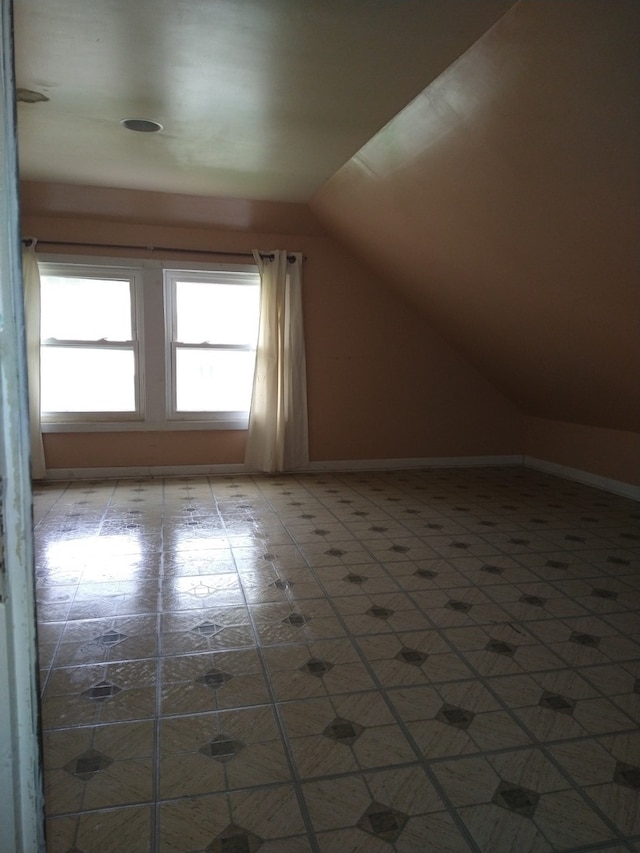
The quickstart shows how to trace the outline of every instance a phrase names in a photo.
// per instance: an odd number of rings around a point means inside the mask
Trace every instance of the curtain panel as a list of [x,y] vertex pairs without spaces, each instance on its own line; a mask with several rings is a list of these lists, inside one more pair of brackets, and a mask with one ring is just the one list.
[[271,473],[303,469],[309,466],[306,368],[301,296],[302,276],[302,255],[280,250],[266,253],[253,252],[261,276],[261,295],[260,318],[253,390],[249,418],[245,463],[249,470]]
[[22,268],[25,310],[25,322],[28,386],[31,476],[35,480],[44,479],[46,475],[46,467],[41,428],[40,385],[40,276],[34,247],[22,249]]

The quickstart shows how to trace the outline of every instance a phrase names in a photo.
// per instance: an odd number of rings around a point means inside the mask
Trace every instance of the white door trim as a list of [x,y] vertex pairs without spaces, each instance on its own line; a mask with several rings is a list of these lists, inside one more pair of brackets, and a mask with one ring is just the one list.
[[15,84],[13,67],[12,2],[1,2],[0,7],[0,222],[6,223],[0,231],[0,792],[0,851],[44,851],[44,804],[40,746],[30,478],[29,473],[29,442],[23,301],[20,251],[18,183],[15,124]]

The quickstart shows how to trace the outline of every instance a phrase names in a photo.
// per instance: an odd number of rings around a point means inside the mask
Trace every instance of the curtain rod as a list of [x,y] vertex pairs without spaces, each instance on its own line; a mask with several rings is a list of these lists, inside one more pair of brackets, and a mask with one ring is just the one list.
[[[21,242],[27,247],[46,246],[58,246],[129,250],[157,252],[171,252],[191,254],[211,255],[229,257],[244,257],[253,258],[253,252],[222,251],[218,250],[188,249],[175,247],[157,246],[141,246],[121,244],[103,244],[45,240],[39,240],[33,237],[24,237]],[[274,260],[274,254],[260,253],[260,256],[270,260]],[[289,262],[293,262],[296,258],[292,255],[287,255]],[[303,255],[303,260],[307,259]]]

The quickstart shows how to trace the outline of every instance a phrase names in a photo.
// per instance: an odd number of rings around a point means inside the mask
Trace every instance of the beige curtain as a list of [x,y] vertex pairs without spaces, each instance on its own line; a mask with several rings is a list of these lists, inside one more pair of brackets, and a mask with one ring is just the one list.
[[22,256],[22,264],[25,310],[29,413],[30,427],[31,473],[33,480],[43,479],[46,475],[45,457],[42,439],[40,409],[40,276],[34,247],[23,249]]
[[308,426],[305,352],[302,313],[301,282],[302,256],[281,250],[264,253],[253,252],[261,277],[261,306],[255,375],[249,420],[245,464],[249,470],[269,473],[308,468]]

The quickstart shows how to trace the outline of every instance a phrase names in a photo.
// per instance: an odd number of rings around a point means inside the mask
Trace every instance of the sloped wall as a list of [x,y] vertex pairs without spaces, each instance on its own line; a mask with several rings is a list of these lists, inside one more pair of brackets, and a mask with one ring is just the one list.
[[[615,480],[640,487],[640,434],[629,431],[615,430],[560,422],[542,418],[526,417],[524,424],[524,441],[525,455],[533,460],[541,460],[576,470],[588,472],[597,476]],[[640,499],[640,488],[637,493]]]
[[[571,423],[617,431],[638,431],[640,420],[638,369],[640,255],[638,251],[639,217],[640,81],[637,41],[640,24],[640,5],[632,0],[522,0],[320,189],[310,204],[321,220],[420,309],[424,317],[475,364],[481,372],[528,415],[559,423]],[[628,457],[626,468],[638,477],[638,461]]]

